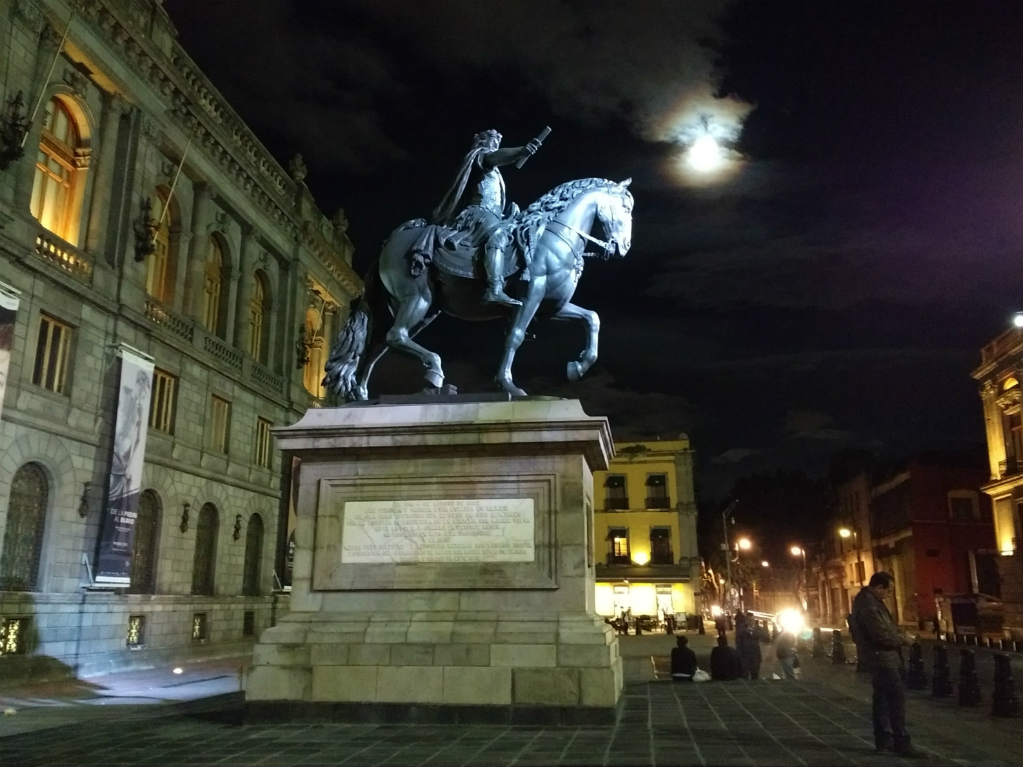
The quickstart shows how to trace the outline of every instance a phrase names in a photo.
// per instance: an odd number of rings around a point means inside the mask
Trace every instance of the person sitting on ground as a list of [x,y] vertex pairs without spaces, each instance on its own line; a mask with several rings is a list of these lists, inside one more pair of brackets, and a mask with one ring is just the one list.
[[697,667],[697,660],[694,651],[688,647],[688,640],[686,636],[677,636],[677,646],[671,650],[671,674],[674,681],[692,681]]
[[743,671],[739,656],[736,650],[728,645],[727,637],[719,636],[717,647],[713,648],[710,658],[710,670],[712,680],[720,680],[725,681],[734,680],[742,676]]

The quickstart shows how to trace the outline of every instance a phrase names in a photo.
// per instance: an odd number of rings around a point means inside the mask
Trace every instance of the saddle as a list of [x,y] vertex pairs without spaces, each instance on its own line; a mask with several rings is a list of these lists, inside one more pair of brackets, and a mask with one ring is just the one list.
[[[409,254],[411,275],[416,277],[422,270],[431,265],[442,273],[465,279],[486,279],[483,263],[483,244],[474,242],[460,231],[439,225],[430,225],[423,219],[416,219],[401,225],[400,231],[419,228],[424,230]],[[524,279],[529,279],[526,262],[517,237],[511,237],[509,248],[505,251],[503,276],[507,278],[522,270]]]

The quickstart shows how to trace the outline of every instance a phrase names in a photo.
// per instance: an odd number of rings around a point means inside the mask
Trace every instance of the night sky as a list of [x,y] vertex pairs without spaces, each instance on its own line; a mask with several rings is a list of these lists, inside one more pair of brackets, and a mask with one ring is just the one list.
[[[601,313],[601,359],[583,382],[570,386],[561,376],[582,343],[582,330],[549,324],[521,349],[514,373],[528,393],[580,397],[588,414],[609,416],[616,439],[689,434],[698,453],[697,483],[703,500],[724,498],[737,477],[786,468],[820,474],[836,450],[861,447],[892,458],[927,449],[983,450],[984,436],[977,388],[970,377],[982,345],[1006,328],[1022,304],[1021,7],[1016,2],[523,2],[364,2],[164,0],[185,48],[282,165],[300,151],[310,171],[306,182],[325,213],[346,209],[361,275],[392,228],[405,219],[428,215],[447,188],[474,132],[493,127],[504,134],[504,146],[521,145],[550,124],[552,135],[522,170],[503,169],[510,197],[523,207],[557,184],[578,177],[632,178],[635,202],[633,249],[620,263],[589,261],[574,301]],[[502,324],[472,326],[442,317],[421,338],[444,356],[448,379],[463,391],[489,390],[500,351]],[[729,173],[698,178],[682,162],[687,147],[705,130],[729,147]],[[375,392],[410,392],[420,388],[419,364],[396,356],[380,366]]]

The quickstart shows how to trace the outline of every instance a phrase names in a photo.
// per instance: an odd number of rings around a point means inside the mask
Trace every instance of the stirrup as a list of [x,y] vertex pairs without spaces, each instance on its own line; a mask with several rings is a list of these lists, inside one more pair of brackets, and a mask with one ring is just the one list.
[[514,307],[522,306],[522,302],[507,295],[499,285],[493,285],[488,287],[483,296],[484,302],[493,303]]

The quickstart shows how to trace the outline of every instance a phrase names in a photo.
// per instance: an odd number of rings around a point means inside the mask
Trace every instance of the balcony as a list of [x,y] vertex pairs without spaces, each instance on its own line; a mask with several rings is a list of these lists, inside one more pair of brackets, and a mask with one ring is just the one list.
[[615,565],[629,565],[632,563],[628,555],[615,555],[610,553],[606,555],[606,560],[605,564],[610,566]]
[[145,305],[145,316],[153,323],[166,329],[189,343],[193,342],[194,334],[194,323],[175,314],[161,303],[151,298],[147,298]]
[[41,260],[63,271],[85,285],[91,285],[93,269],[92,261],[67,242],[48,231],[41,229],[36,235],[35,253]]
[[656,497],[647,497],[645,500],[645,507],[648,509],[670,509],[670,499],[666,496],[658,496]]
[[605,510],[629,510],[629,502],[628,498],[617,498],[607,497],[605,500]]
[[999,476],[1000,479],[1021,474],[1021,462],[1016,459],[1008,459],[999,462],[998,466]]

